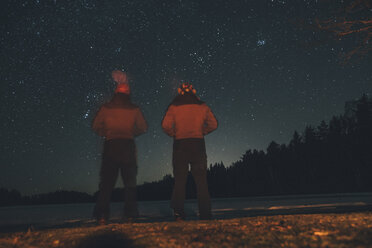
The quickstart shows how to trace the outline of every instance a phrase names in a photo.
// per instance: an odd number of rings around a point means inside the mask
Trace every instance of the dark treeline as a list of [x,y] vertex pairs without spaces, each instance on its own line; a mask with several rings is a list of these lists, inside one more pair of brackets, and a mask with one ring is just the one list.
[[307,126],[302,134],[295,132],[288,145],[271,142],[266,151],[248,150],[240,159],[227,168],[221,162],[210,167],[208,173],[211,195],[215,197],[291,194],[324,193],[372,191],[372,100],[364,94],[360,99],[345,104],[345,114],[333,117],[328,124],[323,120],[317,127]]
[[[209,166],[207,175],[211,197],[233,197],[290,194],[329,193],[345,192],[361,192],[372,191],[372,100],[364,94],[360,99],[346,103],[344,115],[334,116],[327,124],[324,120],[317,126],[307,126],[301,134],[295,131],[292,138],[288,144],[278,144],[272,141],[265,151],[249,150],[237,161],[227,168],[222,162]],[[0,205],[66,203],[93,202],[97,193],[92,196],[86,193],[70,191],[61,191],[33,196],[22,197],[18,191],[12,190],[0,189]],[[174,181],[172,176],[167,175],[161,180],[143,184],[138,186],[138,200],[165,200],[170,199]],[[195,185],[190,174],[187,184],[187,198],[195,198]],[[113,191],[112,201],[123,201],[123,189],[118,188]]]
[[35,195],[29,196],[21,196],[20,192],[13,190],[8,190],[4,188],[0,188],[0,206],[21,205],[30,205],[53,204],[76,203],[93,202],[94,198],[90,194],[81,192],[71,191],[67,191],[61,190],[49,193]]

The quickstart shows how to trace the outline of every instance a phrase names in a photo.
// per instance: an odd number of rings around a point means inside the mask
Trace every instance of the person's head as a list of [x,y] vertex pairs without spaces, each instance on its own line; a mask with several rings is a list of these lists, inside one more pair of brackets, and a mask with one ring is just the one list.
[[113,80],[117,83],[117,87],[116,88],[115,93],[123,93],[129,95],[130,93],[130,89],[128,81],[128,78],[126,73],[119,70],[116,70],[112,71],[112,76]]
[[204,102],[200,100],[201,99],[197,96],[196,95],[196,91],[193,87],[192,84],[184,82],[184,83],[181,84],[178,89],[178,95],[173,99],[174,100],[170,103],[174,105],[193,104],[203,104]]
[[196,94],[196,90],[193,88],[192,84],[185,82],[181,84],[178,89],[178,94],[181,95],[194,95]]

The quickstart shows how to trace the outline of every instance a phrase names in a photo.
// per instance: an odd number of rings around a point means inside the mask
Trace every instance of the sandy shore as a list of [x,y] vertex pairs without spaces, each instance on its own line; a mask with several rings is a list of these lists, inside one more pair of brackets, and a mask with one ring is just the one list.
[[94,223],[65,228],[55,228],[40,230],[32,230],[32,228],[25,232],[6,233],[0,234],[0,247],[8,248],[21,247],[144,247],[372,247],[372,212],[358,212],[360,213],[321,214],[303,214],[247,217],[221,220],[201,221],[167,222],[137,223],[115,223],[97,227]]

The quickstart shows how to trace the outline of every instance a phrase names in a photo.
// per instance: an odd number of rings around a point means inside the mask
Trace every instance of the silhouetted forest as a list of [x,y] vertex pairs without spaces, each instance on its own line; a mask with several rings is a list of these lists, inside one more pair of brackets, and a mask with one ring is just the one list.
[[8,190],[4,188],[0,188],[0,206],[21,205],[30,205],[53,204],[78,203],[90,202],[94,202],[94,197],[87,193],[72,191],[66,191],[62,190],[48,193],[29,196],[21,196],[20,192],[13,190]]
[[[367,95],[363,95],[360,99],[346,103],[344,115],[334,116],[327,124],[324,120],[317,126],[307,126],[301,134],[295,131],[292,138],[288,144],[279,144],[273,141],[268,146],[266,151],[258,150],[248,150],[240,159],[227,168],[222,162],[209,166],[207,175],[210,193],[212,197],[234,197],[268,195],[348,192],[361,192],[372,191],[372,100]],[[62,203],[93,202],[97,193],[92,196],[86,193],[70,191],[61,191],[28,197],[22,197],[18,191],[12,190],[0,189],[0,205]],[[162,180],[143,184],[138,186],[138,200],[165,200],[170,199],[174,181],[172,175],[165,175]],[[196,198],[195,185],[190,174],[187,184],[187,198]],[[123,201],[124,189],[117,188],[112,195],[112,201]]]
[[317,127],[307,126],[301,135],[295,131],[288,145],[277,143],[273,141],[269,144],[266,151],[248,150],[240,159],[227,168],[221,163],[215,164],[209,168],[208,177],[211,195],[215,197],[291,194],[318,193],[353,192],[372,191],[372,100],[364,94],[360,99],[345,103],[345,113],[340,116],[335,116],[327,123],[323,120]]

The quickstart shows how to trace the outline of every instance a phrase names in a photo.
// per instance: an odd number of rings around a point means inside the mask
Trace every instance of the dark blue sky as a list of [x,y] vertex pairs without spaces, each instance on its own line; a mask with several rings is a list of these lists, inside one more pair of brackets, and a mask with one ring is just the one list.
[[332,5],[333,1],[284,1],[199,1],[195,0],[103,1],[94,0],[62,1],[1,1],[1,76],[0,187],[16,189],[25,194],[43,193],[60,189],[93,192],[97,190],[102,140],[91,131],[90,124],[99,105],[111,98],[115,85],[110,76],[112,69],[123,69],[131,75],[132,100],[141,107],[149,124],[149,131],[137,139],[139,164],[138,183],[161,179],[163,175],[171,173],[171,158],[172,140],[161,131],[160,123],[166,108],[174,96],[180,80],[189,80],[198,91],[198,95],[211,107],[219,121],[219,128],[206,138],[209,163],[223,161],[226,166],[237,160],[247,149],[266,149],[269,142],[288,143],[295,130],[302,131],[306,125],[315,125],[343,112],[344,102],[372,93],[371,55],[353,58],[344,66],[338,54],[351,50],[358,45],[358,39],[336,40],[311,26],[316,18],[330,19],[341,6]]

